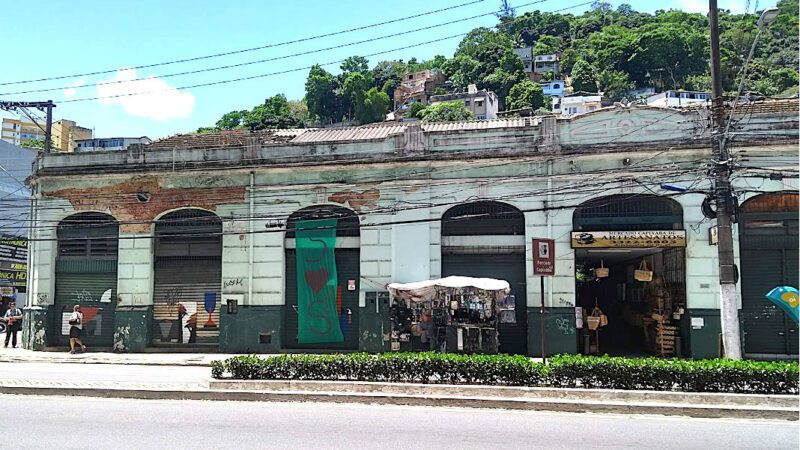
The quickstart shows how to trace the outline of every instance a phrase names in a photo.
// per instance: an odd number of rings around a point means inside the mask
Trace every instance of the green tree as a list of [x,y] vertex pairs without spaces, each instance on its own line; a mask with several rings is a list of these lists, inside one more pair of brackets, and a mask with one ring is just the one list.
[[693,91],[711,91],[712,85],[711,75],[692,75],[687,78],[685,85],[685,89]]
[[539,84],[527,80],[513,86],[506,100],[506,108],[510,110],[529,107],[535,110],[545,106],[543,90]]
[[220,130],[219,128],[215,127],[199,127],[196,131],[197,134],[205,134],[219,132]]
[[594,68],[587,62],[583,60],[577,60],[572,68],[571,77],[571,84],[574,91],[592,92],[597,92],[597,83]]
[[463,89],[470,84],[474,84],[480,89],[490,89],[496,93],[502,103],[513,85],[525,79],[524,66],[519,57],[512,52],[512,41],[507,35],[484,28],[478,28],[473,30],[460,42],[453,59],[447,61],[444,70],[454,85]]
[[252,131],[267,129],[282,129],[303,127],[303,122],[292,117],[288,101],[283,94],[278,94],[270,98],[266,99],[264,103],[255,107],[245,115],[242,125]]
[[438,122],[459,121],[474,120],[475,116],[473,112],[466,108],[462,102],[458,101],[452,102],[442,102],[431,105],[426,108],[420,113],[422,122]]
[[378,122],[384,121],[389,108],[390,102],[389,96],[384,92],[380,91],[373,87],[366,92],[363,98],[363,102],[357,109],[357,120],[362,124]]
[[310,70],[306,81],[305,88],[306,95],[305,98],[310,116],[322,122],[328,123],[340,120],[336,91],[338,84],[334,76],[318,65],[314,65]]
[[241,127],[245,116],[249,112],[246,110],[241,110],[237,111],[232,111],[225,114],[216,122],[216,128],[224,130],[231,130],[236,129]]
[[629,59],[630,66],[629,73],[634,80],[643,81],[645,72],[654,69],[662,69],[669,75],[664,80],[666,88],[680,88],[688,76],[706,73],[708,69],[708,45],[705,33],[682,24],[650,24],[639,29],[633,45],[635,50]]
[[[28,139],[30,140],[23,141],[21,145],[23,146],[21,147],[40,149],[44,149],[45,145],[44,139]],[[52,142],[51,145],[53,145]]]
[[422,102],[412,102],[409,106],[405,113],[405,117],[410,118],[421,118],[426,107]]
[[610,70],[606,69],[599,72],[597,76],[597,81],[600,92],[601,90],[604,96],[609,98],[614,101],[618,101],[623,98],[630,98],[631,93],[635,87],[634,83],[630,81],[627,73],[620,71]]
[[544,55],[555,54],[560,52],[563,44],[561,39],[557,37],[548,35],[542,35],[539,39],[535,44],[532,49],[533,55]]
[[350,119],[356,119],[364,113],[359,109],[363,107],[366,93],[370,87],[370,83],[366,76],[359,72],[351,72],[346,74],[342,85],[341,96],[345,106],[346,116]]
[[345,59],[343,63],[340,66],[340,68],[344,74],[354,73],[358,73],[365,74],[369,71],[369,63],[368,59],[362,56],[352,56]]

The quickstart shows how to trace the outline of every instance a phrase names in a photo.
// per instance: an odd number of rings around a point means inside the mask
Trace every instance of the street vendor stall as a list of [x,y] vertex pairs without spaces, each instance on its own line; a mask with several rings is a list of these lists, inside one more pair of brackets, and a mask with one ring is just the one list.
[[391,317],[392,328],[391,337],[393,351],[433,350],[456,353],[498,353],[498,321],[514,314],[514,299],[509,300],[510,285],[507,281],[494,279],[453,276],[445,278],[404,284],[394,283],[387,285],[392,298]]

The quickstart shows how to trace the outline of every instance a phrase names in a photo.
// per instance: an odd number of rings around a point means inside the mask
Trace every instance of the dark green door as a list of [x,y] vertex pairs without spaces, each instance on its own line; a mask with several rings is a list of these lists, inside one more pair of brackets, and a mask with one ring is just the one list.
[[117,294],[117,260],[67,260],[57,262],[54,310],[54,331],[51,343],[55,345],[68,345],[70,325],[68,321],[75,304],[80,304],[84,318],[82,340],[88,347],[112,347],[114,332],[114,316]]
[[798,357],[798,326],[783,311],[764,297],[774,287],[784,285],[798,287],[798,218],[796,213],[769,213],[743,214],[740,223],[741,288],[742,292],[742,313],[744,354],[752,356]]
[[473,277],[502,279],[508,281],[511,287],[511,293],[516,299],[516,324],[499,324],[499,352],[511,354],[527,354],[527,302],[525,254],[498,255],[484,254],[444,254],[442,262],[442,277],[454,275]]
[[297,338],[298,328],[297,270],[295,250],[286,250],[285,273],[285,295],[286,303],[284,317],[284,346],[291,349],[326,350],[357,350],[359,343],[359,310],[358,306],[360,253],[358,249],[335,249],[336,270],[338,278],[337,287],[337,310],[339,314],[339,323],[345,340],[340,343],[314,344],[307,344],[299,343]]

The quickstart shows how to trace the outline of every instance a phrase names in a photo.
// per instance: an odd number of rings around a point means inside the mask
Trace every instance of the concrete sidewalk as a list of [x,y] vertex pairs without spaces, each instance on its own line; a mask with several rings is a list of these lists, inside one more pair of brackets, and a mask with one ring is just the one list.
[[0,348],[0,363],[7,362],[65,363],[133,365],[178,366],[210,366],[211,361],[224,359],[236,355],[230,354],[200,353],[131,353],[95,352],[90,349],[85,353],[70,354],[66,348],[63,352],[55,351],[33,351],[20,348]]

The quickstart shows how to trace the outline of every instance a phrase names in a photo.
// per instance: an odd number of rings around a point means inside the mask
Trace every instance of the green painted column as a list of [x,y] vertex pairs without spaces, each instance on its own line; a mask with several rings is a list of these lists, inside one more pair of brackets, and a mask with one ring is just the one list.
[[[575,326],[575,308],[556,307],[558,308],[545,308],[544,321],[545,353],[548,357],[557,354],[577,354],[577,334]],[[527,312],[528,334],[528,355],[541,358],[541,315],[538,307],[528,307]]]
[[220,315],[220,326],[219,347],[221,352],[230,353],[278,353],[281,348],[281,331],[283,312],[283,306],[239,306],[235,314],[229,313],[224,305]]
[[720,313],[718,309],[696,309],[688,309],[686,314],[684,314],[681,326],[682,331],[681,334],[686,341],[683,345],[684,356],[696,359],[701,359],[716,358],[720,357],[720,336],[721,332]]
[[391,350],[390,339],[385,339],[391,332],[389,297],[388,292],[368,292],[365,296],[365,307],[359,309],[359,351],[371,353],[376,353],[387,352]]
[[23,313],[22,340],[22,347],[26,349],[38,351],[44,350],[47,346],[49,335],[52,331],[50,324],[51,314],[50,315],[51,306],[33,306],[24,308]]
[[118,307],[115,312],[115,328],[113,346],[114,352],[142,352],[149,346],[152,339],[152,335],[153,311],[151,306],[144,306],[140,307]]

